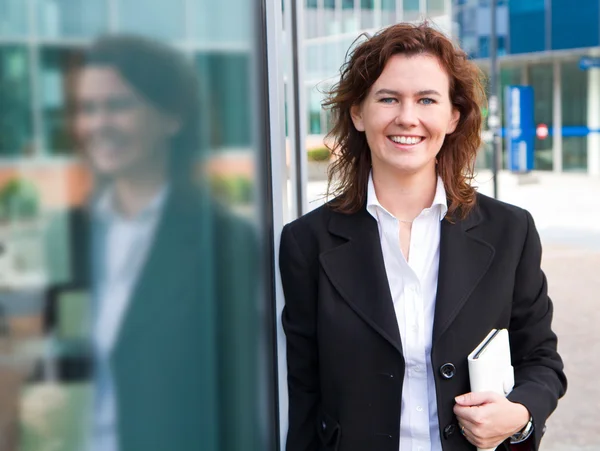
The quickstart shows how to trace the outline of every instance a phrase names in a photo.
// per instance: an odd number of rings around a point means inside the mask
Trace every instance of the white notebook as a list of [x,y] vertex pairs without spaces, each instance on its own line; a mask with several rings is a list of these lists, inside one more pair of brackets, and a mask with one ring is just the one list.
[[[468,355],[468,363],[470,383],[472,392],[480,392],[491,391],[506,396],[512,391],[514,384],[514,370],[511,364],[511,357],[508,331],[505,329],[493,329],[481,343]],[[479,448],[478,448],[479,451],[485,451]]]

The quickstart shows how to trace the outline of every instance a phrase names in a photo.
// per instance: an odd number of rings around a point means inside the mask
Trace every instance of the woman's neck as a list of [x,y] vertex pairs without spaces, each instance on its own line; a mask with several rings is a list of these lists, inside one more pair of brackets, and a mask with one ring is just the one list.
[[437,184],[437,174],[434,170],[407,176],[391,172],[381,171],[377,171],[374,167],[373,172],[373,181],[378,201],[382,206],[399,220],[406,221],[411,221],[420,214],[422,210],[431,206],[435,195]]

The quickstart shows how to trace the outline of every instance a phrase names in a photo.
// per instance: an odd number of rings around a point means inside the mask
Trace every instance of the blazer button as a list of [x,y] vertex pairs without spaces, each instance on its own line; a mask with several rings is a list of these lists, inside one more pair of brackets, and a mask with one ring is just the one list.
[[450,379],[454,377],[456,370],[455,366],[451,363],[444,363],[440,368],[440,372],[444,379]]
[[456,431],[456,426],[453,424],[448,424],[444,429],[443,434],[445,439],[449,439]]
[[321,426],[321,427],[324,432],[327,428],[326,422],[324,421],[322,421]]

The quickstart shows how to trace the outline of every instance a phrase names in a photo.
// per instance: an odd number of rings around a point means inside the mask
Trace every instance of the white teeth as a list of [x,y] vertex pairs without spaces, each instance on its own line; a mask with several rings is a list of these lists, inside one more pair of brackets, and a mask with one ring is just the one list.
[[392,136],[391,138],[394,142],[402,144],[416,144],[421,141],[422,138],[418,137],[397,136]]

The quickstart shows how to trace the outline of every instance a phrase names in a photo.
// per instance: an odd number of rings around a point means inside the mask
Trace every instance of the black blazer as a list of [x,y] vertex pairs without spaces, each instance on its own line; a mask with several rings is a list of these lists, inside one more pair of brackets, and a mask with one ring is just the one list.
[[[281,237],[280,268],[286,303],[282,318],[287,340],[289,407],[288,451],[398,451],[399,431],[404,368],[402,345],[385,270],[376,220],[364,209],[351,215],[336,213],[327,204],[285,226]],[[526,405],[533,417],[535,430],[533,441],[536,450],[545,429],[544,424],[567,387],[562,362],[557,352],[557,339],[551,328],[553,306],[547,295],[546,279],[540,268],[541,244],[529,212],[478,194],[476,206],[465,220],[442,220],[441,227],[440,262],[431,356],[435,376],[440,437],[444,451],[472,450],[476,449],[460,434],[453,410],[455,396],[469,392],[467,356],[493,328],[509,328],[512,358],[515,369],[515,387],[508,399]],[[445,363],[453,363],[455,371],[445,371],[447,378],[441,373]]]

